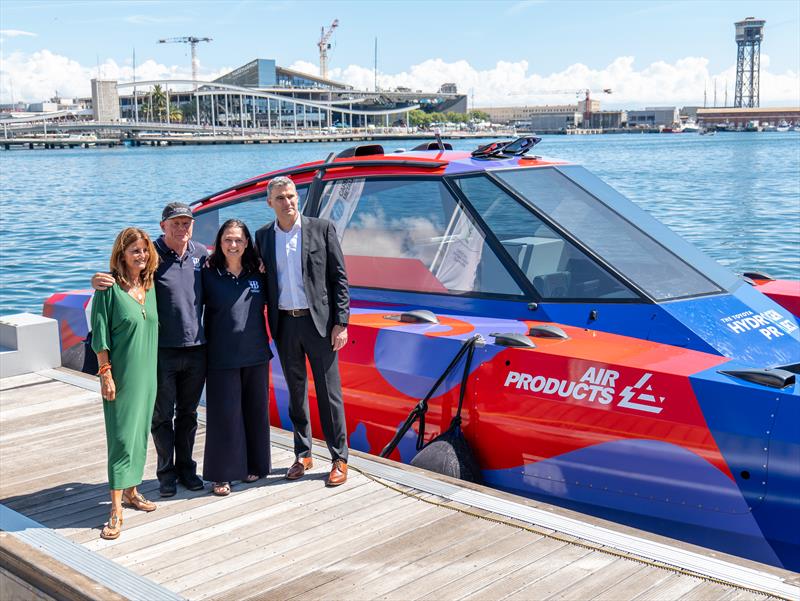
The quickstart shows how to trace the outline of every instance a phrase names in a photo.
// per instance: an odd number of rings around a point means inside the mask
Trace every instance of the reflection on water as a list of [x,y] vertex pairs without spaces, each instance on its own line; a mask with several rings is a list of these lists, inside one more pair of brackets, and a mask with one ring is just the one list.
[[[268,170],[322,158],[351,144],[258,145],[11,151],[0,152],[0,315],[22,311],[41,312],[41,304],[52,292],[87,287],[90,274],[105,268],[114,235],[125,226],[137,224],[157,236],[162,205],[174,200],[191,201]],[[792,133],[722,133],[712,137],[692,134],[666,135],[546,136],[536,150],[543,155],[579,162],[721,262],[738,271],[757,268],[779,277],[800,278],[800,134]],[[472,149],[483,141],[454,141],[456,149]],[[410,141],[384,143],[387,149],[414,145]]]

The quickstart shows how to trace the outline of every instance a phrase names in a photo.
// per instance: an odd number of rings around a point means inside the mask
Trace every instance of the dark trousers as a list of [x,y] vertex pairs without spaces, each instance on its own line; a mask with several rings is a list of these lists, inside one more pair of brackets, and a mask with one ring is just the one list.
[[193,347],[179,348],[159,348],[157,375],[158,381],[156,398],[151,427],[151,431],[158,457],[157,466],[157,476],[160,482],[174,481],[177,477],[188,478],[196,473],[196,463],[192,458],[192,454],[197,427],[197,409],[204,385],[206,373],[206,347],[202,345]]
[[320,421],[327,445],[333,459],[348,460],[347,434],[338,363],[338,355],[332,349],[330,338],[320,336],[310,316],[293,317],[280,313],[280,340],[275,340],[289,393],[289,413],[294,432],[294,450],[297,457],[311,457],[312,437],[307,390],[308,382],[305,359],[308,358],[314,378]]
[[267,476],[270,472],[271,465],[270,452],[270,436],[268,410],[268,390],[269,386],[268,363],[254,366],[230,369],[209,369],[207,373],[206,390],[207,421],[203,473],[203,479],[215,482],[229,482],[233,480],[243,480],[248,475]]

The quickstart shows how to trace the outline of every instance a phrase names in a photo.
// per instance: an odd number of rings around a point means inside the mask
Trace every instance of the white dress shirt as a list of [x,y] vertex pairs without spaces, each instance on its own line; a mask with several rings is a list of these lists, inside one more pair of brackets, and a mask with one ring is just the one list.
[[309,308],[304,286],[302,271],[302,219],[299,214],[290,231],[285,232],[280,228],[276,219],[274,226],[275,230],[275,246],[279,296],[279,309],[284,310]]

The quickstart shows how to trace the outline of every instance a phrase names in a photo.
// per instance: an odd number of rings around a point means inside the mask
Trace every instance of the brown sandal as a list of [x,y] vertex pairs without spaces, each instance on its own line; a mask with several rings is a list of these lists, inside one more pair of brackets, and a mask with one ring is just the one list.
[[100,537],[106,540],[114,540],[119,538],[122,529],[123,519],[121,513],[111,512],[108,522],[103,528],[101,532]]
[[123,505],[131,507],[141,511],[150,512],[155,511],[157,508],[156,504],[144,498],[142,494],[137,491],[135,494],[131,495],[123,492]]
[[255,482],[260,479],[260,476],[253,474],[248,474],[244,480],[242,481],[245,483],[251,483]]

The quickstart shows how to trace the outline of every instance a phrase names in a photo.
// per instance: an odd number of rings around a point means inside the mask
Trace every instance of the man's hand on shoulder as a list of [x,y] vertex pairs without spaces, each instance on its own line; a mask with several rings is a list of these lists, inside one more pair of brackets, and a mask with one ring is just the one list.
[[348,338],[347,327],[339,325],[334,325],[332,331],[331,338],[333,351],[337,352],[345,346]]
[[114,278],[111,274],[102,272],[98,272],[92,277],[91,282],[91,286],[96,290],[104,290],[109,288],[113,286],[115,282]]

